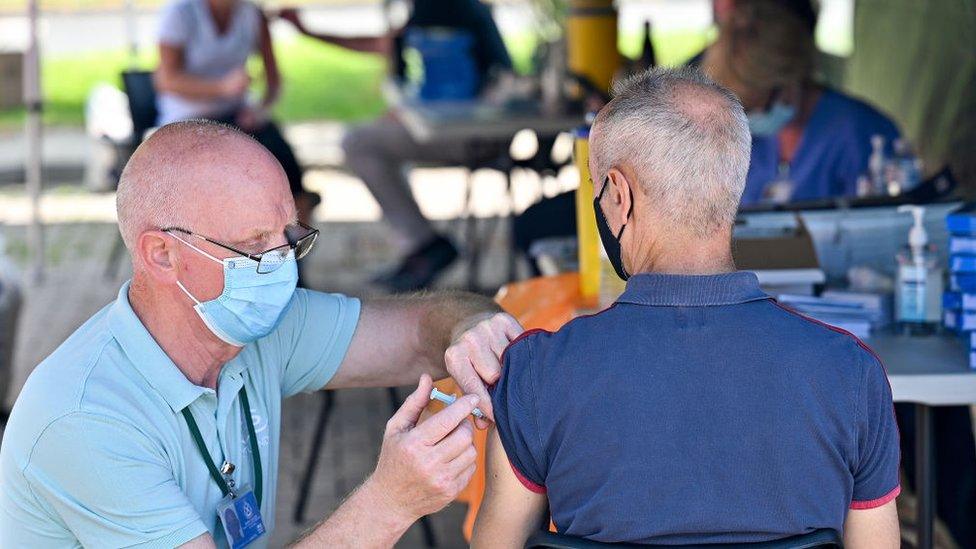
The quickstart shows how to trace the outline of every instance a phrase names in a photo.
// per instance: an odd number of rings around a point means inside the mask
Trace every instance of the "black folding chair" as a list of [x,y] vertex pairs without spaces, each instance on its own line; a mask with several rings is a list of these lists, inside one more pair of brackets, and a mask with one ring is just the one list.
[[5,426],[9,416],[9,411],[5,406],[5,399],[10,386],[13,375],[13,348],[23,301],[21,288],[12,282],[4,283],[4,279],[0,276],[0,426]]
[[[127,152],[127,157],[131,155],[142,142],[150,130],[155,127],[158,114],[156,103],[156,93],[153,81],[153,75],[152,71],[134,70],[128,70],[121,73],[124,90],[128,99],[129,109],[133,125],[133,129]],[[121,235],[118,235],[114,243],[107,262],[104,277],[108,279],[112,278],[118,271],[119,264],[124,254],[125,247]]]
[[594,549],[617,548],[662,548],[666,547],[672,549],[803,549],[826,548],[843,548],[842,541],[838,533],[830,529],[818,529],[806,534],[799,535],[772,541],[750,543],[728,544],[672,545],[643,545],[602,543],[545,531],[540,531],[532,535],[525,545],[525,549]]
[[122,73],[123,87],[129,102],[129,109],[133,124],[132,143],[133,149],[141,143],[149,130],[155,127],[158,114],[156,103],[156,93],[153,82],[153,75],[152,71],[128,70]]

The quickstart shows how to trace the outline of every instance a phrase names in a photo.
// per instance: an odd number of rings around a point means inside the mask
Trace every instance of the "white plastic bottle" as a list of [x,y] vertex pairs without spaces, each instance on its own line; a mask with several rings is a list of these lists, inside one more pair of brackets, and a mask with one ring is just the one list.
[[887,188],[884,171],[886,160],[884,152],[885,142],[885,137],[879,134],[875,134],[870,139],[872,148],[872,152],[868,161],[868,166],[869,176],[874,189],[875,195],[882,196],[887,194]]
[[924,227],[924,207],[912,205],[899,206],[897,211],[901,213],[912,213],[914,221],[909,233],[907,249],[897,255],[898,266],[896,288],[896,318],[908,331],[931,332],[939,324],[941,317],[941,298],[943,290],[943,272],[929,246],[927,233]]

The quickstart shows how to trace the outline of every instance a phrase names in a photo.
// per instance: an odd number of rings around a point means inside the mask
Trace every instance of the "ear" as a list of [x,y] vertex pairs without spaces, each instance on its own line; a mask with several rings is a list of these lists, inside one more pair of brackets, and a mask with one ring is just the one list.
[[175,239],[170,235],[162,231],[150,230],[139,234],[133,253],[151,276],[161,282],[173,283],[177,280],[178,258]]
[[615,232],[619,232],[620,228],[627,223],[632,214],[634,189],[631,182],[623,172],[616,168],[611,168],[608,173],[609,183],[610,187],[605,193],[609,196],[603,199],[609,204],[613,204],[612,208],[608,208],[606,212],[608,222]]

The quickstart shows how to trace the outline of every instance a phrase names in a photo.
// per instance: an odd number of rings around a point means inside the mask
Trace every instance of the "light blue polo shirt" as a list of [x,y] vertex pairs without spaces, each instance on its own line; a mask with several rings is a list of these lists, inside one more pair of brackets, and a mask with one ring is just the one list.
[[[233,475],[237,484],[254,485],[254,469],[238,396],[241,387],[246,385],[263,465],[262,515],[270,533],[274,526],[282,399],[297,393],[322,389],[336,372],[350,344],[359,318],[360,306],[358,299],[298,289],[278,328],[268,336],[246,347],[220,371],[217,391],[194,385],[180,372],[148,332],[129,305],[127,282],[116,300],[91,318],[35,369],[16,402],[0,448],[0,547],[175,547],[209,531],[222,548],[227,543],[217,521],[216,506],[223,496],[209,473],[180,411],[189,405],[216,464],[226,459],[238,466]],[[266,545],[270,536],[266,534],[258,545]]]

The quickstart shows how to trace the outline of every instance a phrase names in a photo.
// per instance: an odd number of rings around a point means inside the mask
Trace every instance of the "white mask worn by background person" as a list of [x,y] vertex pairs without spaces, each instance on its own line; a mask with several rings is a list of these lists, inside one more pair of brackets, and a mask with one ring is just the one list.
[[775,101],[769,109],[765,111],[753,112],[747,113],[748,125],[751,133],[755,136],[761,136],[765,137],[778,134],[795,116],[796,110],[794,106],[779,101]]

